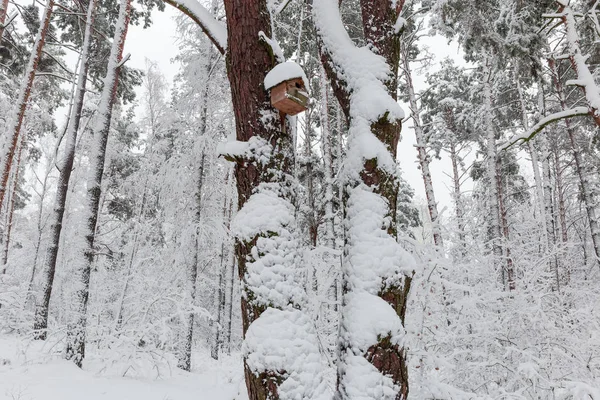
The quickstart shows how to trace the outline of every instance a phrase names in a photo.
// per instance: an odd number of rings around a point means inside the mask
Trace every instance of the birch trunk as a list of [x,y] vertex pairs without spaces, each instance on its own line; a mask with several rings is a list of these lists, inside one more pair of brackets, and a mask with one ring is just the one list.
[[410,66],[410,58],[409,51],[406,44],[401,44],[401,50],[404,75],[406,83],[406,88],[409,99],[410,112],[413,123],[413,129],[415,134],[418,159],[425,190],[429,215],[431,220],[434,244],[443,249],[443,240],[438,219],[438,214],[437,203],[435,197],[430,169],[430,159],[427,153],[427,144],[420,117],[420,109],[417,102]]
[[80,368],[85,357],[85,349],[87,318],[87,312],[91,267],[94,260],[94,245],[101,194],[101,187],[113,106],[116,99],[119,67],[121,62],[131,9],[131,0],[121,0],[110,54],[99,105],[99,112],[94,131],[87,191],[87,202],[85,210],[83,241],[83,246],[76,262],[77,286],[72,303],[75,307],[73,320],[69,325],[67,335],[67,344],[65,354],[66,359],[71,360]]
[[49,305],[54,281],[65,207],[71,174],[75,157],[75,150],[86,90],[87,73],[89,66],[89,52],[91,45],[91,39],[96,0],[91,0],[86,11],[86,19],[76,89],[74,96],[74,102],[71,108],[66,135],[66,142],[58,180],[58,185],[55,197],[51,224],[50,241],[47,250],[41,283],[42,293],[42,299],[36,306],[34,323],[35,339],[45,340],[47,335]]
[[6,133],[0,139],[0,208],[2,208],[9,176],[23,121],[32,89],[37,67],[41,56],[47,33],[49,29],[52,12],[54,5],[54,0],[47,0],[43,15],[26,69],[24,78],[21,84],[12,114],[8,120]]

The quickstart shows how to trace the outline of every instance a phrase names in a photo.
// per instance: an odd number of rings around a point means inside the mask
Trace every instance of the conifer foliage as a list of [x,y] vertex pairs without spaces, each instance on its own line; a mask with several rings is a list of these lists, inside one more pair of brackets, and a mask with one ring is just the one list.
[[[169,81],[151,59],[141,71],[128,65],[137,54],[125,54],[133,25],[152,29],[152,12],[165,10],[163,2],[151,0],[51,1],[30,5],[0,0],[0,351],[7,340],[43,350],[47,356],[33,363],[53,363],[57,355],[76,372],[136,376],[201,378],[207,365],[235,370],[236,400],[600,399],[600,223],[598,219],[600,96],[600,1],[590,0],[242,0],[164,0],[176,14],[177,74]],[[280,83],[286,87],[284,101],[302,103],[306,111],[291,117],[270,100]],[[5,371],[19,371],[0,353],[0,394]]]

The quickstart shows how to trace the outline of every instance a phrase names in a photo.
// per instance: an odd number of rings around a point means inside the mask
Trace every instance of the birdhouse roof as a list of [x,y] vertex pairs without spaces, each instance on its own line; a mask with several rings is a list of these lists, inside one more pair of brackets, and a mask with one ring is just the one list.
[[308,80],[303,70],[299,65],[294,62],[285,62],[277,65],[265,76],[264,83],[265,88],[268,90],[281,83],[290,80],[300,78],[303,80],[306,91],[309,87]]

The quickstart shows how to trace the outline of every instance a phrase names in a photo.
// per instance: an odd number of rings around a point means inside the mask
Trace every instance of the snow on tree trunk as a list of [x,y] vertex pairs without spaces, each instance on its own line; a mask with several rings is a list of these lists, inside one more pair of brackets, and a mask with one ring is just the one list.
[[492,247],[493,261],[494,265],[501,273],[503,282],[505,282],[505,276],[504,269],[501,262],[502,252],[502,234],[500,222],[500,215],[498,199],[498,159],[496,141],[496,136],[493,121],[493,108],[491,86],[491,72],[488,64],[488,60],[483,61],[484,71],[484,111],[483,109],[486,126],[486,138],[487,176],[489,183],[487,192],[488,196],[489,216],[488,222],[489,238]]
[[75,262],[76,273],[75,291],[72,303],[74,307],[74,315],[68,327],[65,357],[81,367],[85,354],[85,347],[89,290],[91,267],[94,260],[94,244],[101,194],[101,186],[113,106],[116,99],[118,80],[118,73],[123,52],[131,10],[131,0],[121,0],[107,67],[106,75],[98,109],[98,116],[93,132],[93,140],[90,158],[90,167],[87,185],[87,203],[84,210],[84,216],[82,244]]
[[[595,256],[596,263],[600,268],[600,226],[596,215],[595,204],[593,193],[590,187],[589,176],[584,169],[583,163],[575,135],[576,135],[574,128],[572,127],[570,119],[565,119],[566,130],[568,134],[575,163],[575,168],[579,178],[583,202],[585,206],[589,224],[593,248]],[[565,91],[555,62],[554,60],[549,60],[549,64],[559,101],[562,109],[564,110],[567,108]]]
[[[548,142],[546,136],[542,135],[535,139],[540,143],[540,153],[542,157],[543,199],[545,223],[547,242],[548,249],[555,253],[557,250],[556,227],[553,199],[553,188],[551,171],[550,166],[550,153],[548,147]],[[559,255],[555,254],[551,258],[549,264],[550,270],[555,275],[556,281],[556,289],[560,290],[559,269]]]
[[[186,302],[191,308],[184,322],[184,333],[179,356],[178,367],[189,372],[191,368],[191,359],[194,331],[195,310],[193,308],[195,304],[196,294],[196,282],[200,265],[200,233],[201,216],[203,208],[203,193],[206,149],[204,145],[205,138],[204,137],[207,131],[207,122],[209,86],[209,81],[211,70],[215,61],[216,55],[211,45],[208,50],[208,58],[205,62],[204,69],[205,77],[203,84],[201,96],[200,117],[200,124],[195,141],[194,152],[196,155],[200,154],[198,165],[195,168],[195,184],[194,199],[195,209],[193,221],[194,229],[194,236],[193,241],[194,245],[192,262],[187,265],[186,288]],[[217,292],[221,289],[219,285]]]
[[322,61],[335,93],[349,123],[348,151],[341,178],[345,193],[346,244],[343,270],[344,282],[342,318],[340,329],[340,358],[338,368],[338,397],[342,399],[407,399],[408,383],[403,322],[411,279],[415,269],[414,261],[396,241],[396,200],[398,185],[395,156],[404,114],[396,102],[397,75],[399,60],[400,44],[396,25],[402,4],[375,0],[361,1],[365,38],[370,46],[358,48],[351,40],[341,19],[338,2],[334,0],[323,0],[313,3],[313,17],[317,31]]
[[36,306],[34,324],[35,338],[45,340],[47,335],[48,317],[49,307],[55,274],[64,213],[71,174],[75,157],[75,150],[86,90],[87,73],[89,66],[89,54],[96,1],[90,0],[87,9],[83,44],[82,44],[76,90],[74,94],[74,102],[71,107],[66,134],[66,141],[63,158],[60,169],[52,216],[50,242],[47,248],[44,267],[41,281],[42,299]]
[[237,145],[244,147],[244,152],[236,157],[235,173],[237,184],[239,212],[232,223],[232,231],[236,237],[236,253],[239,275],[243,283],[243,293],[241,302],[243,331],[245,338],[243,346],[245,377],[250,400],[260,400],[286,398],[325,398],[318,341],[310,319],[301,309],[305,301],[302,270],[299,263],[294,208],[290,200],[293,190],[291,171],[294,161],[290,118],[285,119],[271,106],[269,94],[264,85],[264,77],[273,66],[276,43],[267,38],[271,35],[271,22],[266,0],[251,0],[240,2],[225,0],[227,24],[227,70],[230,83],[236,126]]
[[459,157],[455,140],[450,140],[450,157],[452,165],[453,192],[452,194],[455,205],[455,211],[456,215],[459,240],[460,254],[463,259],[467,256],[467,247],[465,231],[464,208],[461,192],[461,177],[458,166],[459,162]]
[[331,141],[331,134],[328,111],[329,101],[328,102],[327,84],[328,84],[325,70],[321,64],[320,69],[321,105],[320,114],[322,146],[325,175],[325,179],[324,183],[325,189],[325,197],[324,202],[325,214],[324,218],[325,230],[325,245],[330,248],[335,248],[334,215],[333,207],[334,185],[333,151]]
[[424,184],[428,210],[432,225],[433,239],[436,246],[443,248],[443,240],[438,219],[438,214],[437,203],[435,197],[430,169],[430,159],[427,153],[426,140],[422,127],[420,113],[420,109],[418,104],[413,82],[409,59],[409,49],[401,45],[403,62],[403,68],[408,94],[411,117],[413,121],[413,129],[415,134],[418,159]]
[[0,264],[0,274],[6,273],[9,252],[10,246],[11,234],[13,226],[13,220],[15,203],[17,195],[17,191],[20,174],[22,155],[23,150],[25,146],[25,135],[23,135],[19,145],[16,164],[12,176],[12,188],[10,196],[10,200],[7,209],[7,214],[4,238],[4,247],[2,257]]
[[25,75],[20,87],[13,111],[7,121],[6,132],[0,138],[0,208],[3,206],[4,198],[7,187],[8,180],[24,117],[31,93],[38,63],[41,57],[42,51],[50,24],[50,21],[54,4],[54,0],[47,0],[41,21],[25,72]]
[[566,50],[573,69],[577,75],[577,79],[567,82],[567,85],[579,86],[583,90],[589,112],[598,127],[600,127],[600,88],[596,83],[594,75],[590,70],[587,64],[588,55],[584,55],[581,50],[579,43],[579,36],[576,25],[575,14],[568,1],[564,0],[558,0],[560,7],[558,15],[565,26],[566,34]]
[[496,179],[498,200],[498,208],[500,215],[500,220],[503,237],[502,236],[504,261],[506,266],[506,285],[509,291],[513,291],[516,287],[515,280],[514,266],[509,245],[509,238],[510,238],[508,221],[507,210],[505,206],[504,185],[500,161],[497,165]]
[[[547,230],[546,223],[544,201],[544,195],[542,179],[540,171],[537,151],[532,141],[528,141],[528,149],[530,154],[534,176],[536,199],[536,204],[539,216],[540,216],[539,220],[544,236]],[[521,119],[522,125],[525,131],[528,131],[530,127],[529,122],[523,89],[519,78],[517,75],[515,79],[521,114]],[[518,71],[519,67],[514,69]],[[547,243],[547,237],[546,239],[544,243]]]

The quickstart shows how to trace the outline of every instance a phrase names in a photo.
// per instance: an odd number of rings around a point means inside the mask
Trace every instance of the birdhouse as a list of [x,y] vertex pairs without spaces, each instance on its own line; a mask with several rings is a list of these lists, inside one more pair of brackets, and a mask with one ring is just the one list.
[[283,113],[292,116],[304,111],[308,108],[309,100],[309,96],[306,84],[307,80],[303,70],[298,64],[291,62],[286,62],[277,65],[268,73],[264,80],[265,88],[270,91],[271,105]]

